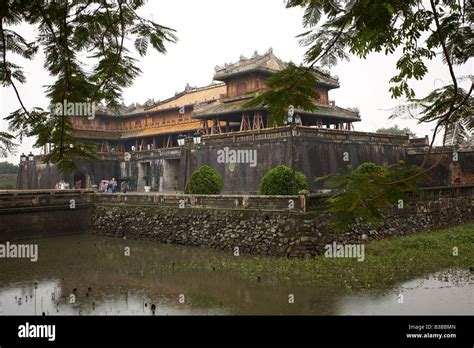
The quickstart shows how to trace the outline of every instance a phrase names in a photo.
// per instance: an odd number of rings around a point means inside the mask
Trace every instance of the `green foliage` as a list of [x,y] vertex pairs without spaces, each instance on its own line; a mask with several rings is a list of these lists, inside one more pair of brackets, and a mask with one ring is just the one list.
[[0,164],[0,189],[15,189],[16,187],[18,171],[18,166],[16,166],[10,163],[4,162]]
[[307,180],[305,176],[302,172],[295,172],[295,186],[296,192],[293,192],[293,173],[292,169],[284,165],[280,165],[270,170],[265,174],[260,183],[260,191],[259,189],[261,195],[289,195],[296,194],[302,190],[307,190],[308,188]]
[[0,162],[0,174],[17,174],[19,169],[18,165],[15,165],[11,163],[4,161],[5,162]]
[[[33,1],[19,0],[2,2],[0,9],[0,80],[3,87],[10,87],[14,89],[21,107],[7,117],[10,130],[19,141],[25,136],[37,138],[35,146],[40,147],[49,142],[54,144],[52,153],[45,157],[45,161],[56,163],[61,171],[68,171],[75,167],[75,161],[79,159],[92,159],[94,150],[92,146],[80,142],[73,136],[71,122],[65,115],[58,115],[51,111],[34,107],[29,109],[25,106],[15,84],[27,82],[20,66],[13,64],[11,55],[18,55],[26,59],[34,59],[40,46],[45,54],[45,69],[54,79],[52,84],[46,86],[46,94],[52,105],[66,101],[74,103],[92,103],[106,106],[111,109],[120,107],[123,89],[132,85],[133,81],[141,72],[125,44],[131,39],[135,41],[135,48],[141,56],[146,55],[149,44],[160,53],[166,53],[165,43],[177,41],[174,30],[145,19],[136,13],[144,6],[144,0],[124,1]],[[32,42],[28,42],[13,29],[22,25],[32,25],[39,36]],[[1,153],[10,152],[11,146],[6,140],[12,141],[5,134],[0,134]],[[90,59],[81,59],[86,54]]]
[[461,89],[456,90],[452,85],[437,89],[424,98],[412,101],[421,108],[419,122],[435,122],[445,128],[445,135],[443,143],[451,145],[465,143],[474,132],[474,98],[471,94],[472,90],[468,93]]
[[[303,82],[306,90],[317,83],[311,80],[311,74],[303,72],[318,66],[329,68],[342,59],[348,59],[350,53],[364,59],[369,53],[382,52],[387,55],[402,52],[396,64],[397,74],[390,79],[390,91],[393,98],[407,98],[410,106],[407,110],[420,110],[418,117],[419,122],[436,122],[432,142],[440,130],[445,130],[444,142],[459,143],[467,141],[474,130],[473,85],[471,76],[471,88],[467,91],[461,88],[454,69],[456,65],[466,64],[474,52],[474,13],[471,1],[435,0],[424,1],[412,0],[349,1],[329,0],[314,1],[308,0],[286,0],[287,8],[300,7],[304,9],[303,24],[308,30],[299,36],[301,45],[308,47],[304,58],[308,68],[292,66],[272,76],[270,81],[280,81],[277,92],[269,91],[258,96],[248,105],[263,105],[280,118],[284,117],[285,105],[298,105],[293,101],[301,99],[311,103],[311,97],[305,99],[299,95],[299,82]],[[368,222],[379,222],[387,206],[402,198],[407,189],[413,189],[424,171],[420,168],[403,165],[397,166],[387,166],[368,172],[353,170],[349,174],[335,176],[326,184],[337,192],[330,199],[337,227],[346,227],[359,219]],[[420,99],[415,99],[415,92],[412,87],[413,79],[422,80],[428,72],[427,63],[441,53],[452,82]]]
[[[433,59],[445,43],[448,47],[448,55],[453,64],[463,64],[473,55],[472,30],[469,26],[473,19],[472,4],[468,1],[457,2],[450,0],[432,2],[436,11],[429,6],[425,7],[420,1],[414,0],[401,1],[393,0],[367,1],[351,1],[343,2],[335,0],[314,1],[300,0],[287,0],[287,7],[301,7],[306,8],[302,23],[310,30],[300,35],[302,45],[309,47],[305,57],[308,64],[320,60],[322,65],[331,66],[339,59],[347,57],[347,51],[362,58],[373,52],[394,53],[398,47],[403,48],[402,55],[396,66],[398,74],[390,81],[396,85],[391,88],[393,97],[405,96],[410,99],[415,95],[407,82],[411,79],[422,79],[428,72],[424,61]],[[436,23],[438,17],[442,32],[440,37],[438,30],[432,30]],[[323,17],[327,20],[321,24],[320,22]]]
[[13,135],[6,132],[0,132],[0,157],[7,157],[9,153],[14,153],[14,151],[17,146],[18,145],[14,143],[14,137]]
[[297,110],[313,111],[317,108],[314,103],[315,99],[319,98],[319,94],[314,88],[318,81],[317,74],[319,73],[314,69],[296,65],[290,62],[285,70],[280,73],[272,75],[266,79],[265,83],[269,87],[269,91],[255,97],[243,106],[247,108],[262,107],[267,109],[269,113],[269,124],[283,125],[286,116],[290,107],[292,107]]
[[[472,246],[474,239],[474,224],[471,223],[445,229],[387,239],[372,241],[365,245],[365,258],[363,263],[350,258],[328,258],[323,255],[319,255],[311,259],[254,257],[250,258],[233,258],[228,261],[212,260],[212,264],[220,271],[234,271],[251,281],[268,284],[274,283],[276,279],[284,279],[292,286],[296,285],[328,290],[335,293],[343,293],[347,294],[363,291],[386,290],[405,282],[437,272],[443,272],[439,275],[443,281],[447,280],[466,285],[470,282],[470,274],[469,269],[472,265],[474,250]],[[452,249],[455,245],[460,251],[459,256],[453,258]]]
[[373,163],[364,163],[358,166],[355,170],[349,169],[349,173],[345,174],[338,174],[323,178],[317,178],[316,181],[325,180],[324,186],[333,190],[331,195],[328,200],[330,204],[330,209],[333,215],[333,223],[336,229],[343,230],[358,222],[363,223],[370,223],[376,225],[382,221],[384,214],[389,207],[394,204],[398,204],[399,200],[403,200],[403,204],[407,204],[407,193],[416,191],[416,183],[421,180],[421,176],[413,177],[421,170],[415,166],[407,165],[402,161],[397,165],[392,165],[380,166]]
[[[305,57],[305,62],[311,66],[319,65],[329,68],[335,65],[339,59],[348,59],[349,53],[365,59],[369,53],[382,52],[387,55],[402,52],[396,64],[397,74],[390,79],[390,91],[393,98],[405,98],[411,103],[415,103],[421,111],[418,118],[420,122],[436,122],[434,137],[442,128],[447,132],[443,142],[460,143],[474,131],[473,108],[474,103],[471,95],[473,90],[472,75],[470,89],[466,91],[460,87],[460,78],[455,75],[455,66],[466,64],[474,54],[474,17],[473,2],[468,0],[431,0],[427,1],[409,0],[348,1],[330,0],[315,1],[305,0],[286,0],[286,8],[300,7],[304,9],[303,24],[308,30],[299,36],[301,45],[308,47]],[[428,74],[427,62],[441,55],[447,67],[451,80],[447,85],[430,93],[422,99],[416,99],[411,81],[423,79]],[[292,73],[293,77],[287,75],[292,72],[279,72],[289,80],[298,81],[298,74]]]
[[382,166],[374,164],[375,163],[370,162],[366,162],[361,164],[354,170],[354,173],[359,175],[370,174],[378,174],[382,172],[383,170]]
[[219,173],[211,167],[205,165],[200,167],[193,173],[191,177],[191,181],[186,184],[185,189],[185,194],[219,194],[224,186],[224,183]]
[[410,138],[416,138],[416,134],[413,132],[407,127],[403,128],[403,129],[398,127],[398,125],[394,125],[394,126],[386,128],[380,128],[376,130],[376,133],[386,134],[397,135],[406,135],[408,134]]
[[184,193],[187,194],[192,194],[191,190],[191,186],[190,182],[187,182],[184,189]]

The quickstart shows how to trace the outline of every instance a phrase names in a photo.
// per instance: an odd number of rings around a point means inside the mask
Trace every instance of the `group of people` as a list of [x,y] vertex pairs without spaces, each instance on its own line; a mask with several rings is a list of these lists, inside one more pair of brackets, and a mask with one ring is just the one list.
[[[99,192],[101,192],[116,193],[118,184],[114,177],[110,180],[101,180],[100,184],[99,185]],[[130,189],[129,185],[127,181],[123,180],[120,184],[120,192],[125,193]]]
[[100,184],[99,185],[99,192],[104,192],[115,193],[117,188],[117,181],[114,179],[116,178],[113,178],[109,180],[101,180]]
[[[101,180],[101,181],[98,187],[99,192],[117,193],[118,182],[113,178],[109,180]],[[71,188],[71,184],[62,180],[55,184],[55,189],[60,190],[65,190]],[[120,192],[125,193],[130,189],[130,186],[126,179],[120,182]],[[83,188],[82,180],[77,180],[74,184],[74,188],[79,189]]]

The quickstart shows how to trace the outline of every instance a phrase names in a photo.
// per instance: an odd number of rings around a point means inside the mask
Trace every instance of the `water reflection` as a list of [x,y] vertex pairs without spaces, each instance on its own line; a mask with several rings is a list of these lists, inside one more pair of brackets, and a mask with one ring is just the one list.
[[349,296],[341,300],[337,306],[337,312],[359,315],[371,314],[416,315],[472,315],[474,312],[474,276],[469,283],[458,282],[459,279],[469,279],[469,272],[458,270],[450,270],[450,272],[440,272],[425,278],[421,278],[404,283],[399,288],[391,290],[379,295],[371,294]]
[[118,315],[122,314],[133,315],[156,315],[181,315],[204,314],[227,314],[223,308],[212,308],[205,310],[178,306],[168,299],[162,298],[152,303],[145,293],[135,292],[127,292],[120,294],[110,292],[105,294],[102,290],[96,294],[92,292],[84,298],[79,296],[72,304],[69,296],[62,296],[60,281],[43,280],[39,282],[36,291],[33,284],[29,282],[13,284],[8,288],[0,290],[0,313],[18,315],[57,315]]
[[[427,279],[423,284],[418,280],[401,285],[401,289],[391,290],[381,295],[377,294],[343,296],[333,289],[297,286],[283,279],[273,278],[270,283],[243,279],[239,274],[227,271],[218,271],[215,262],[225,262],[234,258],[232,253],[148,242],[89,236],[65,236],[27,242],[39,244],[39,260],[34,263],[27,260],[15,259],[0,259],[0,314],[25,315],[118,315],[186,315],[193,314],[210,315],[233,314],[245,315],[258,314],[365,314],[432,313],[427,310],[433,303],[437,304],[437,311],[444,314],[457,314],[472,310],[473,284],[454,284],[449,280]],[[396,297],[400,290],[404,296],[404,305],[397,304]],[[289,303],[289,294],[294,295],[294,303]]]

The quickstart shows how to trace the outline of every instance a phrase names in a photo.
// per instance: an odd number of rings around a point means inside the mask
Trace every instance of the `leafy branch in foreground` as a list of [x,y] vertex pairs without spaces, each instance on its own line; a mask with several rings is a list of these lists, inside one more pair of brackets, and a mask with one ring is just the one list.
[[314,111],[316,108],[314,101],[319,98],[319,94],[314,88],[318,81],[315,70],[311,67],[297,66],[291,62],[287,64],[287,68],[279,73],[269,76],[265,82],[269,90],[257,96],[244,104],[244,107],[263,107],[267,109],[269,113],[269,124],[283,125],[284,119],[288,113],[288,109],[292,106],[297,109],[308,111]]
[[[258,96],[249,105],[264,105],[270,110],[277,113],[276,119],[282,114],[283,105],[296,105],[300,98],[307,102],[311,100],[310,96],[305,99],[298,92],[302,83],[306,92],[311,75],[306,72],[317,64],[324,68],[331,68],[341,59],[348,59],[350,53],[362,58],[373,52],[383,52],[387,55],[402,53],[396,64],[397,74],[391,78],[389,90],[393,98],[406,98],[408,102],[418,102],[423,104],[419,122],[436,122],[431,144],[430,152],[437,133],[442,130],[447,133],[443,140],[443,145],[448,137],[461,141],[474,131],[472,119],[472,77],[471,88],[467,91],[460,87],[459,79],[454,72],[454,67],[466,64],[474,53],[474,13],[471,1],[437,0],[430,0],[428,7],[426,2],[415,0],[346,1],[332,0],[317,1],[307,0],[286,0],[286,7],[304,7],[303,25],[309,30],[298,36],[302,46],[309,47],[304,58],[309,67],[300,66],[297,70],[293,66],[271,77],[270,83],[274,81],[285,81],[279,87],[278,93],[269,90]],[[429,73],[426,63],[440,56],[448,69],[452,81],[441,90],[436,90],[418,100],[412,85],[412,80],[421,80]],[[461,124],[462,130],[453,137],[453,133]]]
[[464,143],[474,132],[474,98],[472,95],[473,86],[471,84],[471,89],[467,92],[462,89],[455,90],[453,84],[445,87],[434,90],[429,95],[424,98],[415,100],[411,102],[421,109],[418,120],[422,123],[436,122],[437,126],[445,129],[443,144],[447,144],[452,145]]
[[[444,130],[443,144],[450,138],[460,141],[473,132],[472,121],[472,77],[470,87],[467,91],[460,87],[460,82],[454,71],[454,67],[466,64],[474,53],[474,14],[472,1],[438,0],[421,1],[415,0],[345,1],[329,0],[321,1],[299,0],[287,0],[287,7],[305,7],[303,23],[310,30],[300,35],[301,44],[309,47],[305,57],[308,64],[313,64],[319,60],[324,65],[334,65],[338,58],[346,58],[347,51],[364,59],[371,52],[383,52],[387,55],[402,52],[396,64],[397,74],[391,78],[389,90],[394,98],[405,98],[410,102],[422,103],[420,122],[436,122],[431,144],[430,151],[438,132]],[[451,80],[444,88],[431,92],[425,98],[417,99],[411,81],[423,79],[429,73],[426,62],[440,56],[447,67]],[[460,129],[459,133],[454,134],[455,129]],[[321,21],[325,15],[326,19],[322,24]]]
[[[27,116],[23,109],[18,109],[5,118],[9,123],[11,128],[17,130],[21,140],[23,136],[34,137],[38,146],[49,143],[56,144],[63,144],[61,152],[55,150],[54,146],[51,152],[44,157],[45,162],[57,163],[59,170],[63,172],[72,171],[75,167],[75,159],[82,159],[95,160],[94,153],[96,149],[95,144],[87,142],[81,142],[74,138],[73,133],[73,129],[70,118],[63,115],[58,115],[44,110],[40,108],[34,108]],[[62,128],[56,126],[62,123]],[[23,121],[28,118],[28,123]]]
[[8,155],[9,154],[14,152],[14,150],[17,146],[18,145],[13,142],[14,136],[8,133],[4,132],[0,132],[0,156],[3,157],[7,157]]
[[[331,195],[328,199],[333,216],[332,221],[335,228],[341,230],[349,228],[353,223],[368,223],[376,225],[382,221],[385,213],[393,204],[399,204],[401,199],[405,205],[409,192],[416,192],[417,183],[421,177],[417,176],[411,179],[406,179],[415,176],[420,169],[416,166],[408,165],[401,161],[396,165],[390,165],[380,166],[373,163],[363,163],[353,170],[349,167],[347,174],[338,174],[316,178],[316,182],[325,180],[324,186],[332,190]],[[399,184],[391,184],[396,181]]]
[[[335,222],[340,226],[360,218],[369,221],[379,221],[385,208],[426,173],[438,164],[441,158],[429,168],[425,167],[437,134],[444,130],[443,143],[457,144],[471,138],[474,130],[473,109],[473,78],[469,90],[461,89],[459,77],[455,75],[454,68],[468,63],[474,52],[474,14],[472,1],[460,0],[431,0],[427,1],[411,0],[346,1],[334,0],[286,0],[286,8],[300,7],[304,9],[303,24],[307,31],[299,35],[300,45],[308,47],[305,56],[306,68],[284,70],[271,77],[273,81],[287,80],[277,94],[268,90],[254,99],[265,102],[267,109],[282,114],[283,104],[296,105],[296,101],[301,98],[297,91],[300,82],[309,83],[310,74],[304,73],[313,67],[330,68],[340,60],[347,59],[352,54],[364,59],[371,53],[382,52],[386,55],[396,54],[400,55],[395,67],[398,73],[390,79],[389,91],[393,99],[405,98],[418,114],[414,117],[421,123],[436,122],[430,146],[419,168],[403,166],[398,167],[381,167],[365,173],[356,170],[346,175],[334,177],[329,183],[337,191],[330,201],[336,217]],[[417,99],[412,80],[423,80],[429,72],[427,63],[440,56],[448,71],[451,81],[442,88],[432,91],[425,97]]]
[[[144,5],[144,0],[78,0],[74,1],[14,0],[5,0],[0,4],[0,79],[3,87],[13,87],[21,108],[10,114],[7,118],[10,130],[20,140],[27,135],[37,137],[36,146],[40,147],[50,142],[54,145],[52,152],[45,160],[57,163],[61,170],[69,170],[73,168],[75,159],[93,159],[93,146],[79,141],[73,136],[73,130],[68,115],[59,115],[35,107],[27,108],[17,88],[16,83],[25,83],[26,79],[20,66],[12,62],[11,54],[32,60],[40,46],[45,54],[45,69],[56,80],[50,85],[46,86],[46,95],[52,105],[65,102],[104,104],[110,108],[116,108],[120,105],[123,89],[132,85],[133,81],[141,72],[137,65],[137,60],[130,55],[124,42],[134,38],[135,48],[139,55],[145,56],[149,44],[160,53],[166,53],[165,43],[177,41],[174,30],[139,16],[136,11]],[[36,42],[27,42],[14,28],[23,24],[33,25],[38,34]]]

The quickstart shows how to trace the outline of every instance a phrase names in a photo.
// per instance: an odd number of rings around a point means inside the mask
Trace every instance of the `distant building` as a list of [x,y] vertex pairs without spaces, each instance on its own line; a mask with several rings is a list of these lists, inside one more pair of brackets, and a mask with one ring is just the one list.
[[[268,121],[268,112],[263,108],[244,108],[244,104],[257,93],[266,90],[265,78],[285,68],[285,64],[270,51],[262,55],[255,54],[252,58],[246,59],[242,57],[238,62],[222,67],[217,67],[213,80],[222,82],[199,88],[187,86],[184,91],[170,98],[148,106],[129,109],[124,107],[114,112],[103,109],[97,111],[94,120],[83,117],[72,117],[73,126],[78,137],[84,140],[91,140],[100,144],[100,152],[114,152],[143,151],[177,146],[177,138],[180,134],[192,136],[197,130],[203,135],[211,135],[250,130],[258,130],[272,127]],[[361,121],[357,112],[337,107],[334,102],[329,100],[328,93],[331,89],[338,88],[339,84],[337,79],[316,70],[315,73],[320,81],[316,88],[321,98],[314,103],[319,107],[314,113],[296,109],[301,118],[302,126],[311,126],[351,130],[353,122]]]
[[[329,91],[339,87],[339,80],[315,69],[319,82],[315,87],[319,94],[319,99],[314,101],[317,111],[294,110],[302,122],[292,131],[289,126],[275,127],[269,123],[268,111],[263,108],[246,108],[243,104],[258,93],[266,90],[265,78],[285,68],[285,64],[270,51],[262,55],[255,53],[252,58],[241,57],[238,62],[216,68],[213,85],[198,88],[187,85],[183,91],[168,99],[157,102],[150,98],[144,105],[134,104],[114,111],[96,107],[94,117],[71,117],[75,135],[82,140],[97,143],[99,161],[77,161],[77,170],[73,173],[60,173],[55,165],[44,162],[42,154],[20,164],[17,187],[21,189],[53,188],[61,179],[73,186],[78,183],[87,188],[114,177],[119,182],[126,179],[132,191],[182,192],[193,171],[203,165],[208,165],[217,170],[224,179],[223,193],[257,193],[261,179],[270,168],[284,164],[304,173],[308,179],[309,189],[313,191],[321,187],[321,182],[315,182],[314,178],[345,171],[348,165],[354,167],[365,162],[380,164],[395,163],[401,159],[419,165],[427,149],[428,139],[413,140],[404,135],[390,135],[353,131],[352,123],[361,121],[357,109],[344,109],[329,100]],[[444,159],[426,182],[430,186],[472,184],[474,180],[473,148],[459,150],[459,161],[453,163],[451,159],[452,149],[438,149],[431,155],[430,162],[442,155]],[[252,156],[249,163],[222,160],[224,154],[236,153]],[[203,142],[195,146],[190,138],[198,132]],[[178,146],[178,139],[188,138],[185,146]]]

